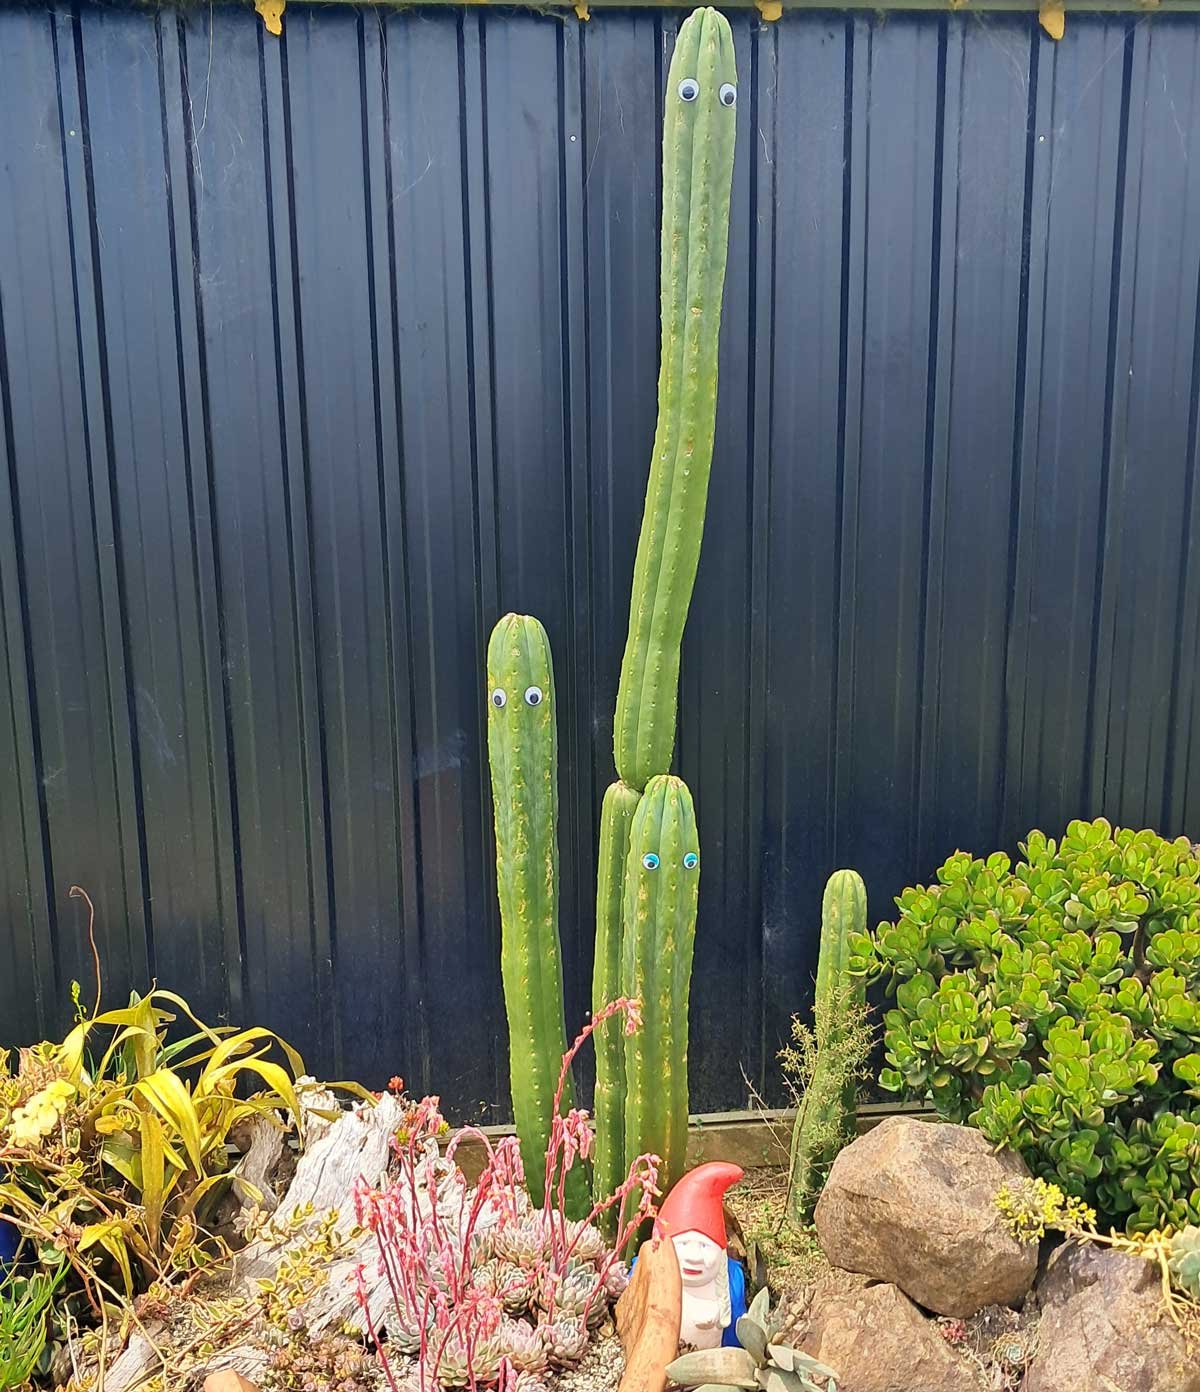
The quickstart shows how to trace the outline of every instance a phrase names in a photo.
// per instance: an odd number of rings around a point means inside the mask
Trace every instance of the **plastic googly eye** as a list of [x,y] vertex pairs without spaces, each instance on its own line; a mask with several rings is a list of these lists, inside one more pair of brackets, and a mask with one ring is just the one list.
[[655,852],[647,852],[642,859],[642,863],[645,868],[652,871],[660,867],[660,857]]
[[503,708],[506,704],[507,699],[506,694],[502,689],[496,688],[491,694],[491,701],[492,705],[498,708]]

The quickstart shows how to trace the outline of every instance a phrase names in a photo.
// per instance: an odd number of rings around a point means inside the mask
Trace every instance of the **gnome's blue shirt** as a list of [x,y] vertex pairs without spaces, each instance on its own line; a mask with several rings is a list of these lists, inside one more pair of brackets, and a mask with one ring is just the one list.
[[729,1291],[731,1311],[731,1324],[723,1331],[722,1346],[741,1347],[736,1335],[736,1325],[739,1318],[747,1312],[745,1273],[740,1262],[731,1257],[727,1257]]

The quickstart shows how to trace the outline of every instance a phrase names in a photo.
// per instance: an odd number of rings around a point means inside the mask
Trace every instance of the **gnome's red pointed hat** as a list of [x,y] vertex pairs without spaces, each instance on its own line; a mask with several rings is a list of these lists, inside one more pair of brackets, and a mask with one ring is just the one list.
[[744,1178],[744,1171],[737,1165],[725,1162],[707,1162],[686,1173],[670,1191],[660,1209],[656,1226],[658,1231],[671,1238],[689,1231],[698,1231],[723,1248],[727,1248],[727,1237],[723,1208],[723,1196],[728,1188]]

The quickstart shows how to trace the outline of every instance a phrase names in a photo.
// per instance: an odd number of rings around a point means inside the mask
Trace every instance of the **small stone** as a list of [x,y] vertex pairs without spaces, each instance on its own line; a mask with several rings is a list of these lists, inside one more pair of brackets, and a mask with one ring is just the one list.
[[1092,1392],[1096,1389],[1117,1389],[1121,1392],[1200,1392],[1200,1359],[1190,1357],[1183,1334],[1172,1324],[1165,1311],[1159,1270],[1153,1262],[1093,1244],[1065,1245],[1055,1253],[1037,1288],[1043,1311],[1036,1353],[1021,1385],[1021,1392]]
[[951,1350],[935,1325],[893,1284],[875,1284],[859,1290],[832,1291],[816,1297],[797,1343],[801,1349],[837,1373],[838,1386],[856,1392],[982,1392],[982,1385],[970,1364]]
[[919,1305],[945,1316],[967,1319],[987,1305],[1019,1303],[1029,1291],[1037,1270],[1038,1244],[1021,1244],[1011,1235],[994,1201],[1004,1184],[1029,1176],[1022,1159],[1010,1151],[995,1153],[986,1138],[971,1128],[893,1116],[843,1149],[835,1161],[815,1210],[815,1225],[824,1253],[833,1265],[894,1284]]

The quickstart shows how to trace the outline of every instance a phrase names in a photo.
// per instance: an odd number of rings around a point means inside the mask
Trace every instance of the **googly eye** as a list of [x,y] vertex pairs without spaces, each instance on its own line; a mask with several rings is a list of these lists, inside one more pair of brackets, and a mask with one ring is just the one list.
[[525,689],[524,698],[526,703],[530,706],[537,706],[541,704],[543,700],[543,693],[540,687],[533,685]]
[[655,852],[648,852],[643,856],[642,861],[643,866],[648,870],[653,871],[660,867],[660,857]]
[[684,855],[682,862],[684,868],[690,870],[695,869],[698,865],[698,854],[689,852]]
[[718,95],[720,103],[726,107],[732,107],[736,104],[737,90],[733,84],[729,83],[725,83],[720,87]]
[[490,698],[492,705],[497,708],[502,708],[506,705],[507,699],[506,693],[502,689],[498,688],[492,691]]
[[688,77],[681,80],[677,89],[680,99],[688,103],[696,101],[700,91],[699,82],[694,78]]

